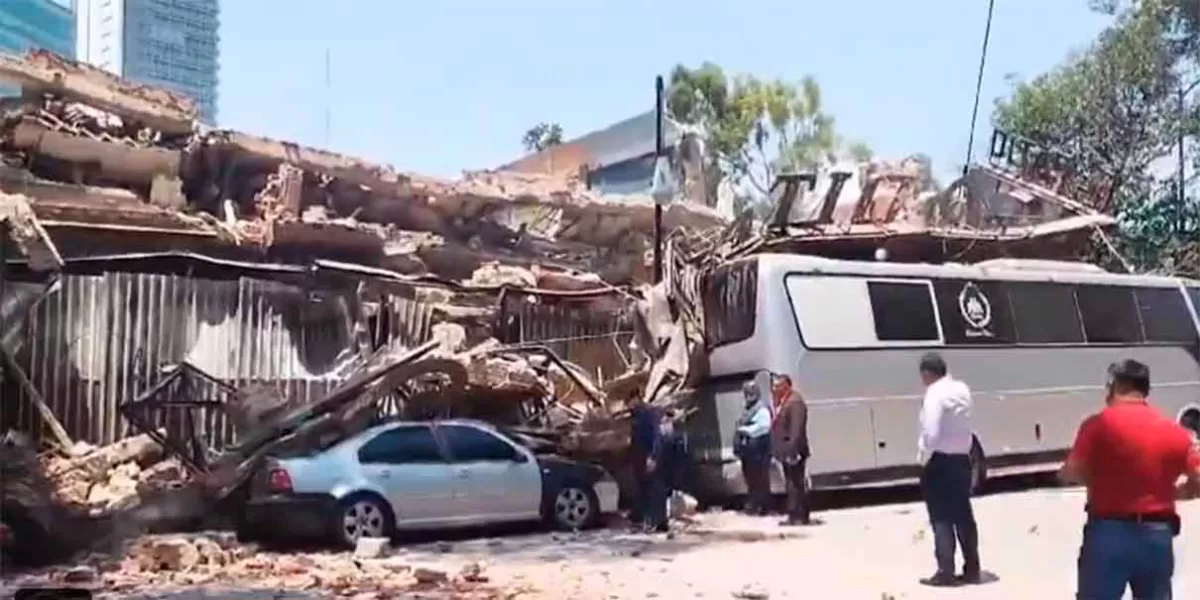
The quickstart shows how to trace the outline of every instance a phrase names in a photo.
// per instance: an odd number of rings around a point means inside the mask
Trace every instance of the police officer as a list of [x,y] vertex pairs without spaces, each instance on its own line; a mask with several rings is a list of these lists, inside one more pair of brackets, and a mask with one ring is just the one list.
[[745,507],[746,513],[761,515],[768,513],[771,498],[770,483],[770,428],[771,422],[770,411],[764,402],[758,385],[753,381],[748,381],[743,385],[744,411],[737,423],[733,447],[734,453],[740,460],[743,477],[747,487],[747,502]]

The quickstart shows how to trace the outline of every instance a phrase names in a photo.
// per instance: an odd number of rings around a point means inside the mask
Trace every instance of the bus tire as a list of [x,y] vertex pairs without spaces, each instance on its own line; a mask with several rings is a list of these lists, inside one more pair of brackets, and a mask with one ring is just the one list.
[[987,478],[987,472],[986,457],[980,443],[977,438],[973,437],[971,450],[969,455],[971,470],[971,495],[977,496],[982,494]]

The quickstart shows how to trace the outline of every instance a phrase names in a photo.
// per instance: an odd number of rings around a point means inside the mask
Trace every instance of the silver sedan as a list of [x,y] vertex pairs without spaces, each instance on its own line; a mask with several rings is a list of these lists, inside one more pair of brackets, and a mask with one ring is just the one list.
[[325,538],[352,547],[360,537],[388,537],[401,530],[454,528],[540,520],[562,529],[581,529],[597,524],[603,516],[616,511],[619,497],[617,482],[602,467],[556,456],[539,456],[488,424],[467,419],[430,422],[395,422],[376,426],[313,455],[270,460],[254,482],[239,523],[239,535],[252,539],[279,537]]

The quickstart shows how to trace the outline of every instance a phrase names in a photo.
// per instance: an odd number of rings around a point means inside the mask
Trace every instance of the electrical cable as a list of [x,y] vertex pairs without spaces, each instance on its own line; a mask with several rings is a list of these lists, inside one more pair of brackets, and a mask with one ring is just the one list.
[[968,172],[972,154],[983,79],[986,62],[994,11],[995,0],[989,0],[986,24],[983,38],[975,90],[975,94],[971,118],[966,158],[963,167],[963,173],[964,177]]

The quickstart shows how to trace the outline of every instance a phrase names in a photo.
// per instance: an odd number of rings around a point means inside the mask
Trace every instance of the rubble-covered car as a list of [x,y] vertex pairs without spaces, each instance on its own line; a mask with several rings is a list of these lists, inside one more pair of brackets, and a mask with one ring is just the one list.
[[253,481],[238,526],[239,537],[259,540],[282,537],[329,540],[352,548],[361,537],[389,537],[398,531],[466,527],[540,520],[558,528],[572,530],[594,526],[618,509],[619,487],[612,475],[599,466],[552,455],[537,455],[491,425],[475,420],[447,420],[428,422],[398,421],[375,426],[319,452],[268,459]]

